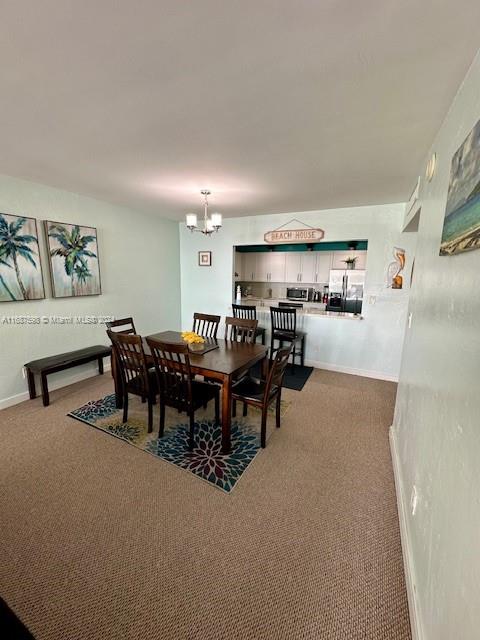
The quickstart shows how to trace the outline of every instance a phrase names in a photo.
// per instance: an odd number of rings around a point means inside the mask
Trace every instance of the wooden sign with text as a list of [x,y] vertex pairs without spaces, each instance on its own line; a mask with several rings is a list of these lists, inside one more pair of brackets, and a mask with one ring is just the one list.
[[269,244],[282,243],[308,243],[320,241],[324,238],[324,230],[317,228],[304,228],[302,229],[281,229],[273,231],[270,231],[264,234],[264,241]]

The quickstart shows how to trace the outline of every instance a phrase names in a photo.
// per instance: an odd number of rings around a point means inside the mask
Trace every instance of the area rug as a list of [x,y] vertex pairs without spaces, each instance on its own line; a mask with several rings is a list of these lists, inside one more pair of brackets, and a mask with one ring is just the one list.
[[[302,366],[300,365],[295,365],[295,369],[293,374],[291,365],[289,364],[286,370],[283,383],[283,387],[298,391],[301,391],[308,380],[313,371],[313,367]],[[257,378],[261,378],[261,372],[260,365],[257,365],[252,368],[252,375]]]
[[[249,406],[249,416],[232,419],[231,436],[231,451],[228,455],[221,452],[221,427],[214,422],[211,409],[196,411],[195,442],[193,452],[188,449],[189,427],[185,416],[167,407],[165,432],[163,438],[158,438],[158,405],[154,406],[154,423],[153,432],[149,434],[147,430],[147,406],[135,397],[129,397],[129,415],[127,423],[122,422],[123,412],[116,407],[114,393],[98,400],[91,401],[67,415],[104,432],[195,475],[228,493],[233,489],[259,451],[260,445],[260,413]],[[281,415],[285,414],[289,403],[282,400]],[[274,424],[273,416],[268,421]]]

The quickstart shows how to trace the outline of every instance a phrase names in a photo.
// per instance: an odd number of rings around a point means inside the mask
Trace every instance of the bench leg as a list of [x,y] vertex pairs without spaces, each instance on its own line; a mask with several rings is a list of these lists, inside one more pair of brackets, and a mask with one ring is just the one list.
[[49,395],[47,381],[47,376],[44,372],[41,375],[42,396],[43,402],[43,406],[49,406]]
[[98,360],[98,369],[99,375],[103,375],[104,373],[103,357],[99,357]]
[[29,394],[30,399],[34,399],[36,398],[36,394],[35,379],[33,372],[29,369],[27,369],[27,379]]

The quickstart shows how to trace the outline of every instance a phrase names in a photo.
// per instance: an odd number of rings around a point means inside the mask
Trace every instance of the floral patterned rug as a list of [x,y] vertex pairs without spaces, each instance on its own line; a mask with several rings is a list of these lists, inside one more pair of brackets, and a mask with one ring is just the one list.
[[[221,427],[215,424],[210,408],[196,412],[195,435],[195,445],[193,451],[188,450],[188,437],[189,429],[185,414],[180,414],[172,409],[166,408],[166,426],[164,436],[158,439],[158,404],[154,408],[154,422],[152,434],[147,432],[147,405],[141,403],[140,399],[129,397],[129,417],[127,423],[122,424],[122,410],[116,409],[114,393],[98,400],[91,401],[67,415],[120,439],[157,457],[185,470],[227,492],[231,491],[254,458],[260,447],[260,415],[255,409],[249,408],[249,415],[244,418],[233,418],[231,432],[231,453],[225,455],[221,451]],[[282,415],[286,412],[289,403],[282,400]],[[274,424],[273,415],[269,420],[270,426]]]

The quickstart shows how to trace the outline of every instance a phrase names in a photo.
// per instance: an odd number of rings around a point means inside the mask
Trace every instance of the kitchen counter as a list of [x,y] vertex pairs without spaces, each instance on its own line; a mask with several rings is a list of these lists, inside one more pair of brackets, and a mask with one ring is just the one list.
[[[326,311],[324,303],[305,302],[303,309],[297,307],[297,316],[302,317],[309,317],[324,318],[359,321],[363,319],[363,315],[356,315],[349,313],[342,312]],[[246,297],[241,299],[241,304],[249,304],[257,306],[257,315],[270,315],[270,306],[277,306],[279,302],[289,302],[287,299],[281,299],[257,298],[258,297]]]

